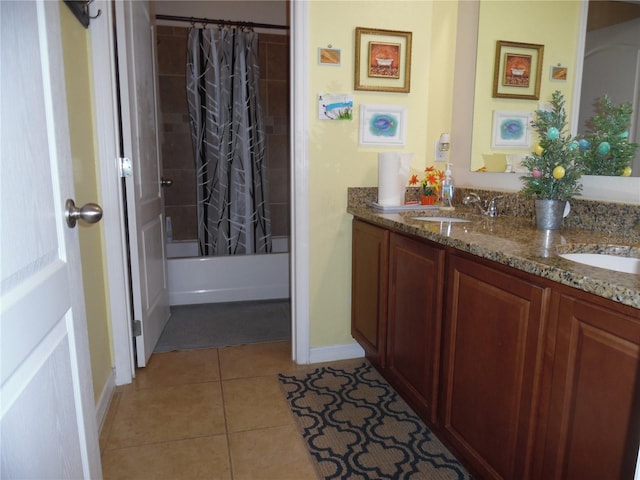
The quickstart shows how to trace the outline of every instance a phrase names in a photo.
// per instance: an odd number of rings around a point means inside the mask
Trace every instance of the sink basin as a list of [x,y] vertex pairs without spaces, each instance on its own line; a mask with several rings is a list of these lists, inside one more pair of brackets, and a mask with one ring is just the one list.
[[428,216],[422,216],[420,217],[411,217],[415,220],[427,221],[434,222],[438,222],[459,223],[470,222],[470,220],[463,219],[459,218],[450,217]]
[[588,265],[620,272],[635,274],[640,275],[640,259],[632,257],[625,257],[614,255],[587,253],[568,253],[566,254],[561,254],[560,257],[576,262]]

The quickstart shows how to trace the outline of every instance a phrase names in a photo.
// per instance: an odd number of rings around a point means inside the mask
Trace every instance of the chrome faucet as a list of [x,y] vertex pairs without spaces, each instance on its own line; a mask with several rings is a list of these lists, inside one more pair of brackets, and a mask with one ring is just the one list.
[[493,218],[498,216],[497,200],[503,197],[502,195],[497,196],[493,197],[490,201],[482,201],[478,194],[474,192],[471,192],[463,198],[463,205],[475,205],[478,207],[482,214]]

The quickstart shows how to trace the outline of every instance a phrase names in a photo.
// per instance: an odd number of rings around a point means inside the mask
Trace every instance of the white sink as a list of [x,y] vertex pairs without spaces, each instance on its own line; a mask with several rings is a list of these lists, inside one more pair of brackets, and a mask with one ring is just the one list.
[[570,253],[566,254],[561,254],[560,257],[576,262],[588,265],[626,273],[640,275],[640,259],[632,257],[625,257],[614,255],[587,253]]
[[434,222],[440,222],[457,223],[470,222],[470,220],[463,219],[450,217],[427,216],[420,217],[411,217],[415,220],[418,220]]

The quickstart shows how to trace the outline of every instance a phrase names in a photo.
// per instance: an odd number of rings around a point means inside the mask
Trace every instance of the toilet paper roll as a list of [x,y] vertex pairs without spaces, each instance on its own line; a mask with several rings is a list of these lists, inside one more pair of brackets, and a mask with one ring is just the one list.
[[378,154],[378,204],[385,206],[400,206],[404,204],[405,190],[409,172],[411,155],[403,154],[399,152],[382,152]]

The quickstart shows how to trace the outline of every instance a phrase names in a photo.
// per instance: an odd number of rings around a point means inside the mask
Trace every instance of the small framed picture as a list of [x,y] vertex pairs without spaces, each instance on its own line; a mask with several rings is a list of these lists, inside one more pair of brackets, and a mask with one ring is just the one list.
[[412,33],[408,32],[357,27],[356,32],[355,67],[355,90],[407,93],[410,91],[411,63],[411,47]]
[[493,111],[493,118],[492,143],[492,148],[530,148],[531,142],[531,131],[530,124],[533,117],[531,112]]
[[498,41],[496,47],[493,90],[493,98],[539,99],[540,95],[541,78],[544,46],[542,45],[503,41]]
[[552,66],[550,69],[550,80],[553,81],[567,81],[567,75],[568,71],[567,67],[562,66],[558,65],[559,66]]
[[360,112],[360,145],[367,146],[401,146],[405,144],[406,121],[406,112],[407,110],[405,106],[378,105],[361,105]]
[[320,65],[337,66],[341,66],[341,50],[333,48],[318,48],[318,62]]

